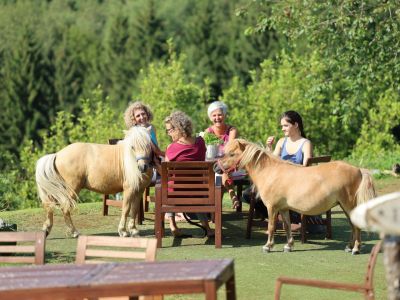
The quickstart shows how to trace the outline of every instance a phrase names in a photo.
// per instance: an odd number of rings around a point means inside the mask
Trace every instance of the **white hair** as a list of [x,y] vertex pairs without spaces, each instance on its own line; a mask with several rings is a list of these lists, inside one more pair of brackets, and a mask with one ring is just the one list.
[[225,117],[227,113],[227,108],[226,104],[221,101],[214,101],[216,102],[212,102],[208,107],[208,111],[207,111],[209,118],[211,118],[211,114],[216,110],[220,108]]

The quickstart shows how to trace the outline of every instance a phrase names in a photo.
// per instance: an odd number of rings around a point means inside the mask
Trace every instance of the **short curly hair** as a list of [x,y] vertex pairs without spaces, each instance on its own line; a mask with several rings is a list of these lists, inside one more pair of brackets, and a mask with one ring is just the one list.
[[184,137],[191,137],[192,135],[192,130],[193,126],[192,125],[192,121],[188,115],[181,111],[174,111],[176,112],[172,112],[169,116],[165,118],[164,123],[167,124],[167,123],[171,125],[174,129],[178,130]]
[[153,115],[149,107],[142,102],[140,101],[135,101],[128,106],[124,113],[124,119],[127,130],[133,126],[137,125],[134,118],[134,111],[140,109],[144,110],[146,112],[148,119],[150,123],[153,119]]

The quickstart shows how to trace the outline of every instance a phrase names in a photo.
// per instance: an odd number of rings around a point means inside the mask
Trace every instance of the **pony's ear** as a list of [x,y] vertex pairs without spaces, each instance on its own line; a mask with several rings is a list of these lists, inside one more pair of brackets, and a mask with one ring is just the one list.
[[246,140],[242,139],[236,139],[237,144],[241,151],[244,151],[246,147],[248,144],[248,142]]

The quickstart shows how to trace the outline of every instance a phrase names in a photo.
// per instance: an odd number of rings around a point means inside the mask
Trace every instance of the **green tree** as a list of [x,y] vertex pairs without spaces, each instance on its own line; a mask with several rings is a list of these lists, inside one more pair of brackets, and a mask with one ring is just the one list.
[[140,98],[151,107],[155,117],[153,123],[158,131],[158,138],[161,148],[165,148],[170,142],[168,138],[163,132],[165,117],[175,110],[181,110],[188,114],[192,119],[194,124],[194,132],[199,132],[205,128],[204,118],[205,112],[204,106],[206,102],[204,98],[205,93],[203,89],[194,83],[187,80],[183,67],[185,57],[177,58],[175,53],[171,51],[170,58],[167,63],[160,62],[150,64],[148,69],[143,71],[140,83]]
[[54,75],[54,70],[49,58],[49,54],[44,51],[31,28],[25,28],[18,41],[18,43],[14,49],[8,49],[4,51],[4,64],[2,70],[3,88],[4,86],[3,96],[4,101],[2,105],[4,109],[1,113],[4,120],[1,126],[7,127],[9,124],[9,130],[2,131],[0,138],[3,141],[8,141],[3,147],[15,153],[18,152],[19,146],[24,139],[38,139],[39,130],[47,126],[56,106],[55,101],[53,97],[54,93],[52,82]]

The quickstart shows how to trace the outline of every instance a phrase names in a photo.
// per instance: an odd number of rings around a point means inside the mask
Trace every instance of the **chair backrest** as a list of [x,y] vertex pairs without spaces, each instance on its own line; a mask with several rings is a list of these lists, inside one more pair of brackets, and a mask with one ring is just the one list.
[[365,286],[371,290],[372,292],[373,288],[373,274],[376,263],[376,261],[382,245],[382,241],[379,241],[372,249],[370,255],[367,267],[367,271],[365,277]]
[[119,138],[112,138],[108,140],[108,144],[112,145],[116,145],[120,140],[123,140]]
[[311,166],[311,165],[320,163],[325,162],[330,162],[331,160],[331,156],[329,155],[325,155],[323,156],[317,156],[308,158],[306,162],[306,166]]
[[317,156],[308,158],[306,162],[306,166],[311,166],[311,165],[320,163],[325,162],[330,162],[331,160],[331,156],[329,155],[325,155],[323,156]]
[[[215,203],[215,175],[213,169],[213,162],[198,161],[194,162],[185,161],[183,162],[162,162],[161,167],[161,173],[162,205],[212,205]],[[190,198],[190,202],[188,204],[188,198]]]
[[122,259],[146,261],[155,261],[156,257],[157,243],[156,239],[148,238],[130,238],[107,236],[87,236],[81,235],[78,239],[76,258],[76,264],[93,263],[102,263],[109,262],[116,259]]
[[45,260],[45,246],[46,236],[45,232],[42,231],[38,232],[0,232],[0,263],[19,263],[38,264],[36,265],[44,264]]

